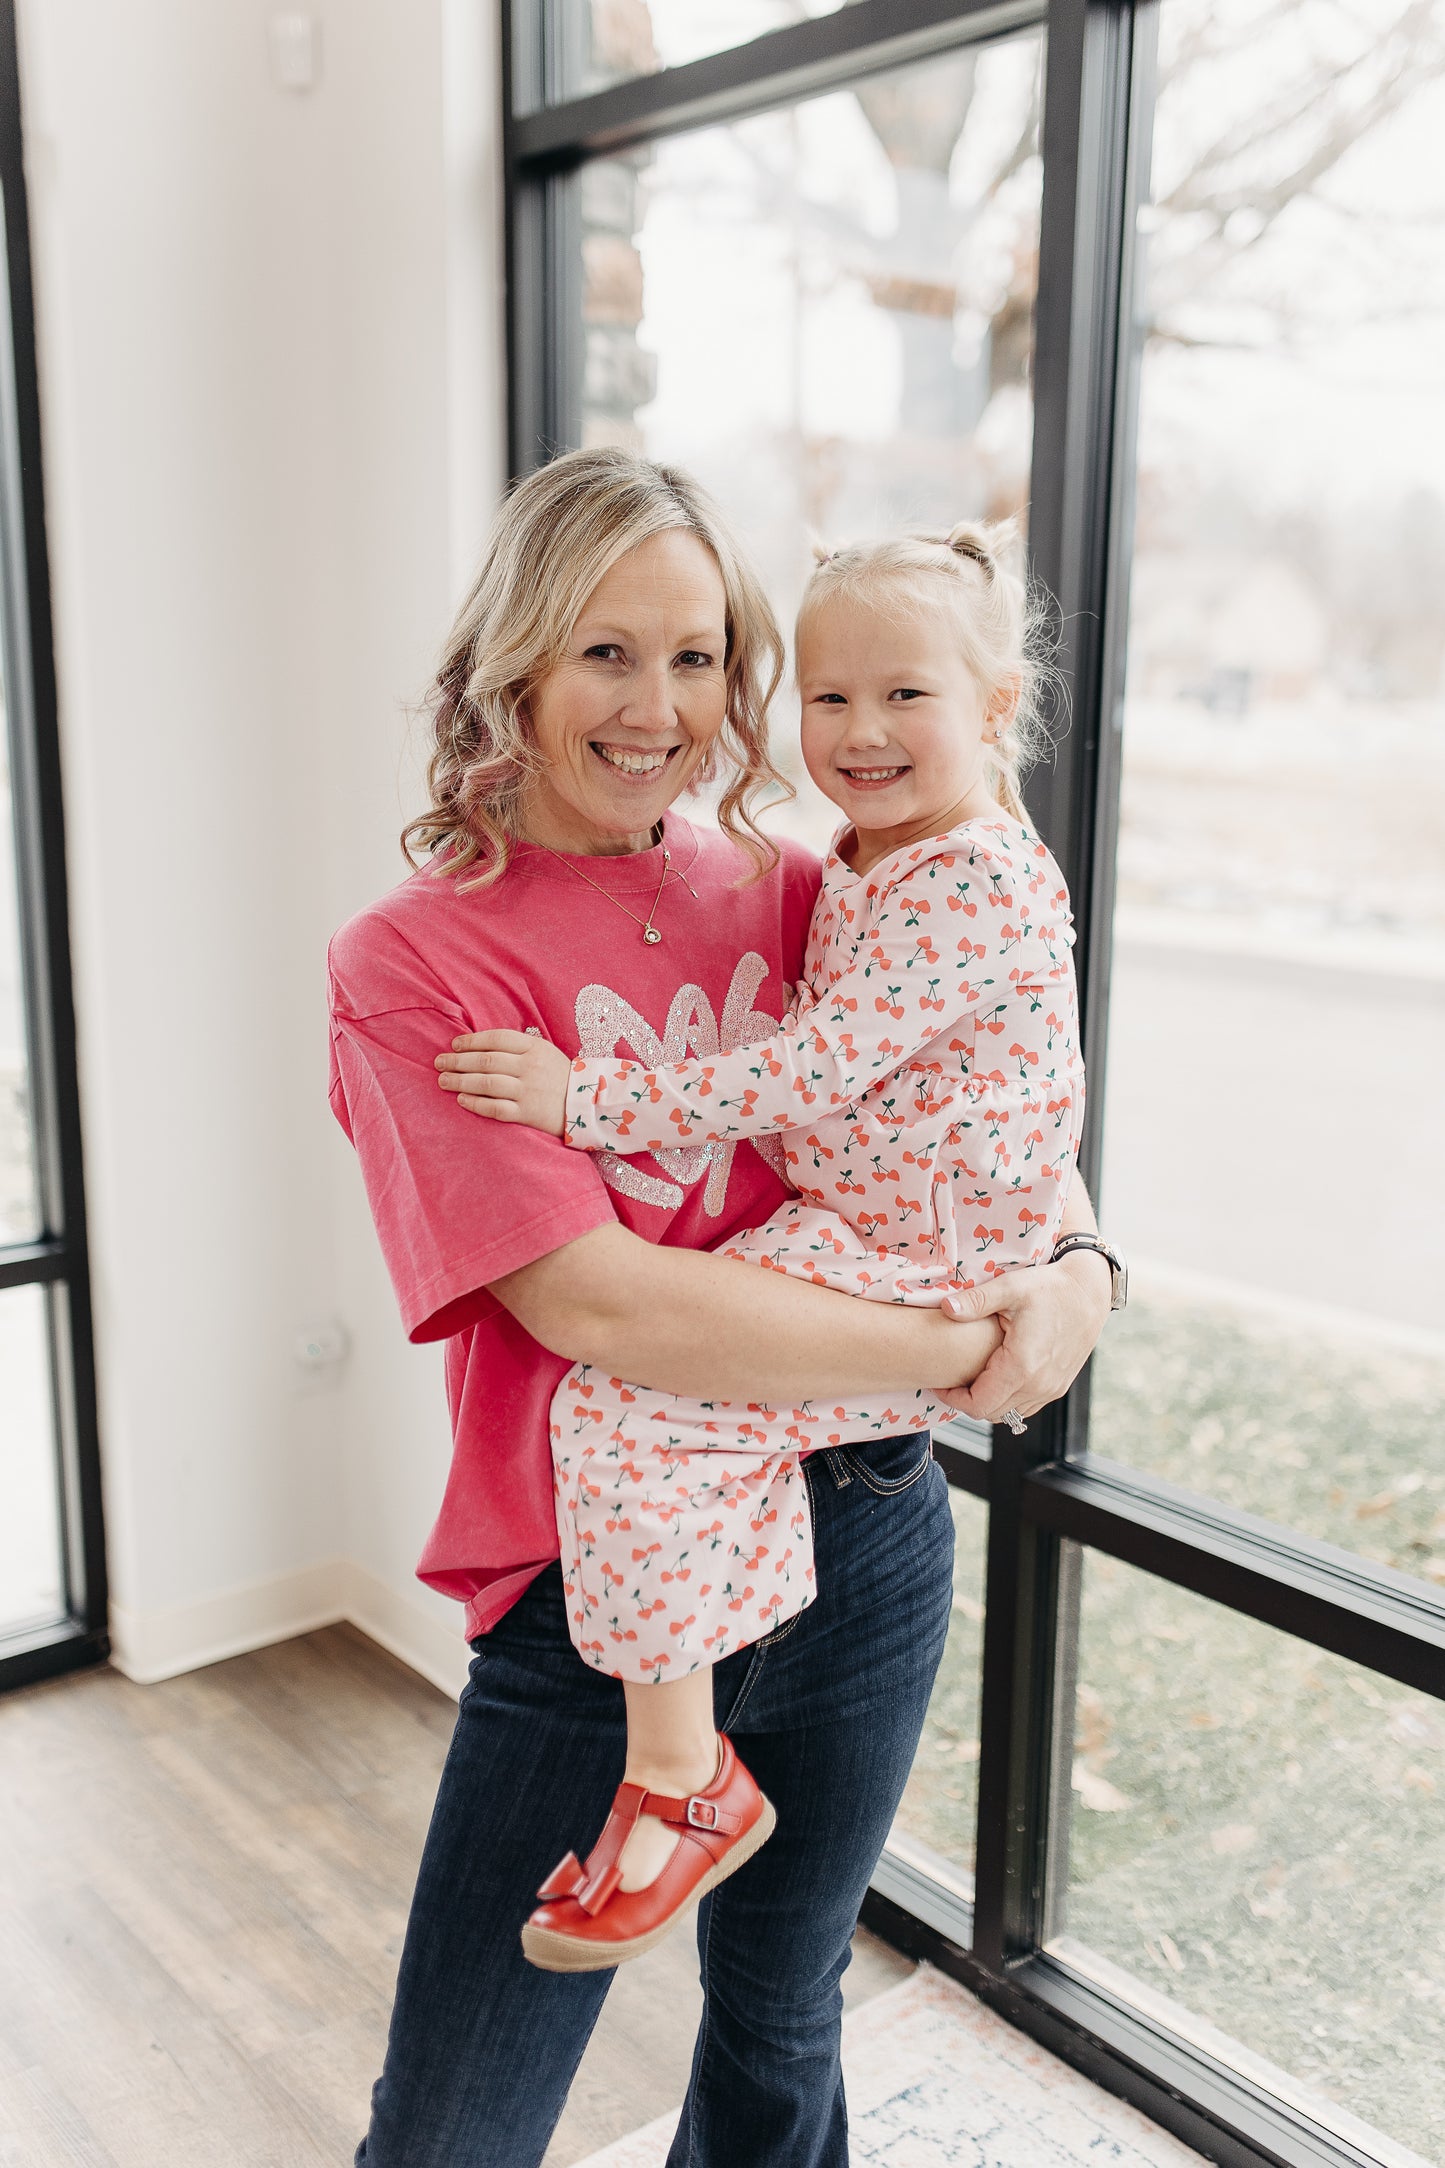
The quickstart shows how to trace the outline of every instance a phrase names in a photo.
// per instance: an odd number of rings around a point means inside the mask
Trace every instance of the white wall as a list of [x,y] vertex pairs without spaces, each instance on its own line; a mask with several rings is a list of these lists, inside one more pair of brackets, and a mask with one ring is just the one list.
[[[148,1677],[307,1623],[349,1612],[441,1678],[457,1676],[459,1613],[419,1589],[410,1570],[440,1493],[447,1446],[437,1355],[404,1345],[351,1158],[325,1107],[324,944],[332,927],[400,875],[395,834],[417,788],[404,704],[416,698],[501,479],[500,253],[494,0],[334,0],[322,13],[321,80],[302,95],[273,85],[260,0],[22,0],[21,34],[69,835],[69,860],[111,1563],[121,1660]],[[353,1356],[331,1390],[298,1391],[296,1333],[335,1314],[350,1328]]]

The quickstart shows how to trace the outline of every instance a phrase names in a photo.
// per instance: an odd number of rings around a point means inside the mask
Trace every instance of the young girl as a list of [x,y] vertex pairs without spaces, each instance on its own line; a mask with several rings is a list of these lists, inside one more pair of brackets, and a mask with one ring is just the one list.
[[[1001,560],[999,531],[966,524],[948,533],[885,541],[824,556],[806,589],[796,633],[803,753],[811,777],[845,817],[826,862],[797,998],[775,1037],[653,1071],[631,1061],[575,1059],[531,1034],[481,1033],[444,1059],[443,1080],[472,1112],[546,1129],[582,1149],[634,1152],[778,1135],[798,1197],[769,1223],[728,1243],[723,1254],[872,1299],[930,1305],[986,1276],[1046,1259],[1058,1234],[1084,1105],[1067,892],[1056,863],[1028,826],[1016,779],[1034,719],[1037,682],[1024,584]],[[920,1429],[947,1412],[925,1392],[789,1409],[693,1402],[574,1368],[553,1396],[551,1429],[562,1562],[573,1640],[586,1661],[624,1681],[631,1773],[678,1763],[681,1741],[704,1739],[711,1780],[683,1799],[625,1781],[585,1867],[570,1854],[545,1885],[522,1940],[532,1962],[558,1971],[609,1967],[652,1946],[695,1900],[767,1841],[774,1813],[713,1723],[711,1665],[800,1612],[814,1597],[811,1528],[800,1456],[813,1449]]]

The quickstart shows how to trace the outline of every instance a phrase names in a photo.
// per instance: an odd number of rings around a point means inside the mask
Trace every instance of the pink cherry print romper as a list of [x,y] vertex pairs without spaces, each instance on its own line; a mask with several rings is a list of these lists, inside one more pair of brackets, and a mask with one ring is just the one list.
[[[712,1140],[780,1134],[796,1198],[764,1225],[729,1240],[719,1253],[871,1300],[937,1305],[946,1291],[1047,1258],[1060,1224],[1084,1114],[1084,1095],[1067,887],[1044,843],[1002,813],[903,848],[860,876],[830,852],[812,921],[803,978],[779,1032],[759,1043],[650,1070],[635,1062],[578,1059],[569,1084],[567,1142],[627,1154]],[[572,1638],[587,1662],[624,1680],[663,1681],[715,1662],[805,1608],[815,1592],[810,1519],[799,1457],[807,1450],[921,1429],[946,1412],[923,1390],[791,1408],[691,1400],[612,1380],[582,1364],[559,1385],[550,1410],[556,1505]]]

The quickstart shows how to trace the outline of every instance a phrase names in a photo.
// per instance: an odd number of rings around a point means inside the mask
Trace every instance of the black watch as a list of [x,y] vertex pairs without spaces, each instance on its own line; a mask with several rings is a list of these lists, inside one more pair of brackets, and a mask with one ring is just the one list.
[[1127,1305],[1128,1283],[1127,1265],[1119,1252],[1095,1233],[1078,1232],[1063,1235],[1055,1242],[1049,1262],[1056,1262],[1076,1251],[1089,1250],[1099,1254],[1108,1264],[1111,1275],[1111,1312],[1122,1311]]

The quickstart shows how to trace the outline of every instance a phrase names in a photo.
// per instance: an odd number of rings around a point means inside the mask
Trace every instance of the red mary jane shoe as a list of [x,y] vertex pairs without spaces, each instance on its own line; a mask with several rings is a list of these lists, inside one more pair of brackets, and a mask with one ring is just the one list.
[[[718,1773],[708,1788],[685,1799],[663,1796],[625,1782],[618,1788],[605,1828],[584,1867],[570,1852],[537,1893],[544,1901],[521,1930],[524,1954],[540,1970],[578,1972],[609,1968],[641,1955],[663,1939],[692,1905],[741,1866],[765,1843],[776,1825],[776,1812],[723,1736]],[[678,1827],[681,1837],[665,1867],[651,1884],[634,1892],[622,1892],[619,1859],[625,1842],[644,1811]]]

